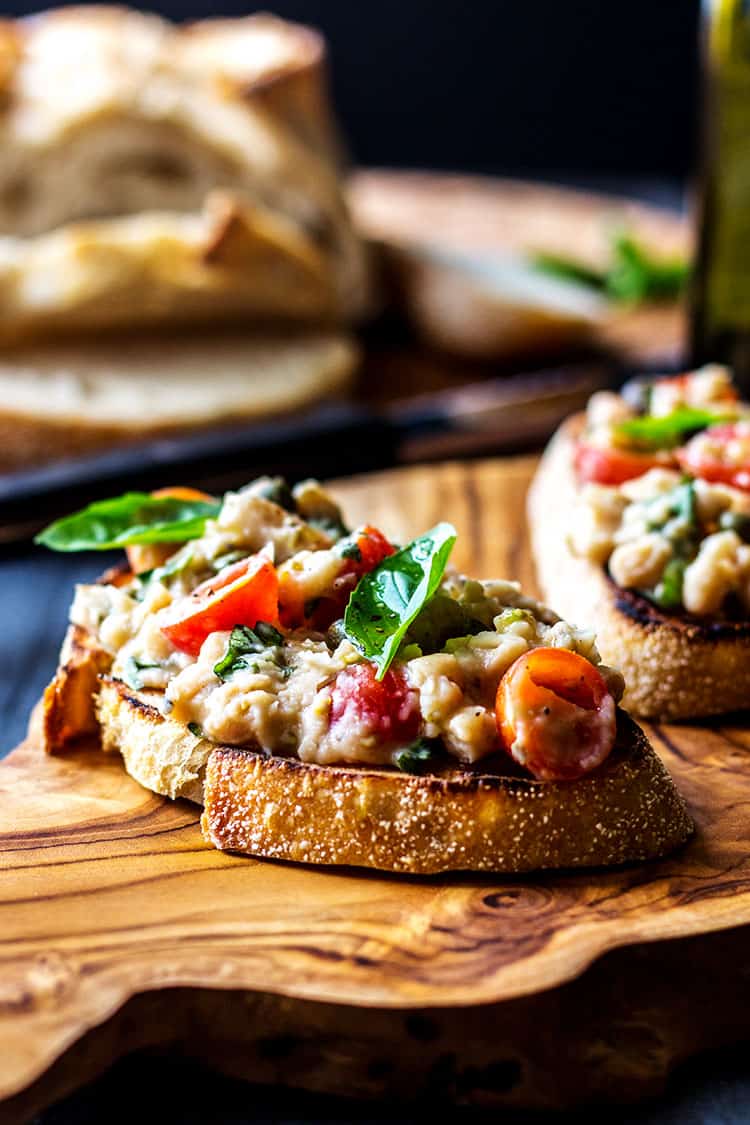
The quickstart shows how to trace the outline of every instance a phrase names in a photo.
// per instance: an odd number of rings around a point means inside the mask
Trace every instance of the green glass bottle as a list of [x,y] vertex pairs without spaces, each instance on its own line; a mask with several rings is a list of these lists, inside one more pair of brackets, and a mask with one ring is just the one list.
[[750,0],[703,0],[704,111],[701,182],[699,186],[697,252],[691,292],[691,350],[694,363],[721,361],[733,366],[736,379],[746,393],[750,393]]

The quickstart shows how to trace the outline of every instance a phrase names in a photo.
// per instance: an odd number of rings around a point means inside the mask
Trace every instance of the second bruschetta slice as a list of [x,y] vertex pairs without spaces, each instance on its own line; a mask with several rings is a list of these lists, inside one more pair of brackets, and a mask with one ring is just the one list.
[[604,392],[594,396],[586,412],[564,422],[545,453],[529,492],[528,515],[535,564],[542,594],[573,622],[595,629],[602,657],[621,668],[627,684],[625,703],[634,713],[651,719],[681,720],[745,709],[750,703],[750,408],[740,401],[725,368],[712,366],[679,377],[631,383],[620,396]]

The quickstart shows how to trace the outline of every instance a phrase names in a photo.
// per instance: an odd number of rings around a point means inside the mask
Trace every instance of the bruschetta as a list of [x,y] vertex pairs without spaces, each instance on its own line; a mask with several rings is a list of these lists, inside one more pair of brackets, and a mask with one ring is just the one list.
[[348,530],[333,499],[313,480],[289,489],[282,480],[265,478],[219,499],[185,488],[100,501],[42,532],[39,540],[58,551],[126,546],[127,564],[76,590],[59,668],[43,699],[46,750],[61,754],[82,735],[98,733],[103,751],[119,752],[130,775],[154,792],[203,804],[203,834],[217,848],[292,861],[354,865],[421,874],[450,870],[521,871],[612,864],[661,856],[683,842],[691,832],[690,817],[663,764],[635,723],[618,707],[623,677],[600,661],[592,632],[573,628],[508,581],[475,581],[449,569],[456,532],[443,522],[399,549],[373,525]]
[[542,593],[570,619],[595,630],[603,658],[621,668],[627,683],[626,706],[644,718],[671,720],[706,716],[746,708],[750,702],[750,406],[740,401],[727,369],[715,364],[677,377],[630,382],[619,395],[604,391],[593,396],[586,412],[565,422],[546,451],[529,493],[528,512],[534,557]]

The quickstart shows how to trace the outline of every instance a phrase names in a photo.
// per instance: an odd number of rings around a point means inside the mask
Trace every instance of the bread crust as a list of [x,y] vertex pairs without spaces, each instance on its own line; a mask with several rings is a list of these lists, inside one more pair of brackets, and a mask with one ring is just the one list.
[[[664,766],[637,725],[620,711],[616,747],[602,768],[576,782],[541,782],[510,774],[449,769],[435,775],[411,776],[397,770],[318,765],[209,742],[161,714],[159,692],[135,691],[122,682],[96,672],[95,706],[103,750],[120,752],[129,775],[153,792],[206,805],[201,824],[206,838],[218,849],[298,862],[349,865],[420,874],[454,870],[479,870],[512,873],[541,869],[610,865],[662,856],[684,842],[693,830],[689,815]],[[73,695],[49,691],[59,710],[74,703]],[[68,742],[73,735],[75,718],[85,713],[79,702],[66,727]],[[45,733],[53,738],[60,725],[45,720]],[[89,686],[79,679],[77,687],[86,692]]]
[[664,614],[647,599],[617,586],[602,567],[573,554],[567,542],[571,510],[579,493],[573,463],[574,444],[586,421],[581,414],[568,419],[559,429],[546,450],[528,493],[528,518],[533,554],[542,596],[567,620],[594,629],[602,659],[621,669],[628,687],[622,705],[643,718],[669,721],[710,716],[746,708],[750,700],[750,622],[724,622]]

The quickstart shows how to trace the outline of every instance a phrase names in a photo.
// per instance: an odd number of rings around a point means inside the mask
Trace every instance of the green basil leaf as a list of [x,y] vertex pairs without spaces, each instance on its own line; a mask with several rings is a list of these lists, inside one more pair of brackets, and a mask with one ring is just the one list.
[[192,721],[187,724],[187,730],[198,739],[204,739],[205,735],[201,726],[196,721]]
[[616,434],[627,439],[631,443],[651,449],[670,448],[682,443],[689,436],[712,425],[726,421],[726,417],[705,410],[689,407],[680,407],[670,414],[663,416],[648,415],[630,419],[617,423],[614,428]]
[[689,280],[690,266],[687,259],[675,257],[669,258],[652,256],[647,247],[629,235],[621,232],[613,237],[612,253],[613,261],[607,276],[606,291],[613,299],[627,302],[658,301],[673,300],[681,294]]
[[131,492],[115,498],[95,502],[79,512],[56,521],[35,537],[35,542],[57,551],[106,550],[134,544],[186,541],[201,536],[207,519],[217,517],[221,507],[221,501],[184,500],[173,497],[154,498],[149,493]]
[[677,557],[671,559],[666,565],[659,582],[654,589],[639,591],[646,597],[663,610],[671,610],[681,607],[683,598],[683,587],[685,570],[687,565],[687,560]]
[[131,655],[126,661],[123,668],[122,675],[123,680],[132,690],[139,690],[143,688],[143,682],[140,673],[142,670],[160,668],[159,663],[144,661],[139,658]]
[[393,761],[397,768],[403,772],[414,774],[421,774],[427,771],[433,763],[436,754],[441,748],[440,740],[432,740],[425,738],[420,738],[409,746],[396,752],[393,757]]
[[541,252],[532,255],[531,260],[533,266],[541,272],[564,281],[570,281],[588,286],[601,292],[605,291],[607,284],[607,276],[606,272],[594,269],[579,261],[565,256],[551,253]]
[[220,680],[226,680],[235,672],[252,667],[255,662],[247,658],[264,652],[270,647],[277,647],[283,644],[283,635],[271,625],[265,622],[258,622],[254,629],[243,625],[235,625],[231,632],[226,652],[222,658],[213,668],[214,673]]
[[377,567],[361,578],[351,596],[345,612],[344,625],[347,636],[363,655],[374,662],[378,668],[377,679],[382,680],[396,654],[407,631],[423,607],[436,592],[442,579],[449,556],[456,539],[456,529],[449,523],[441,523],[380,563]]

